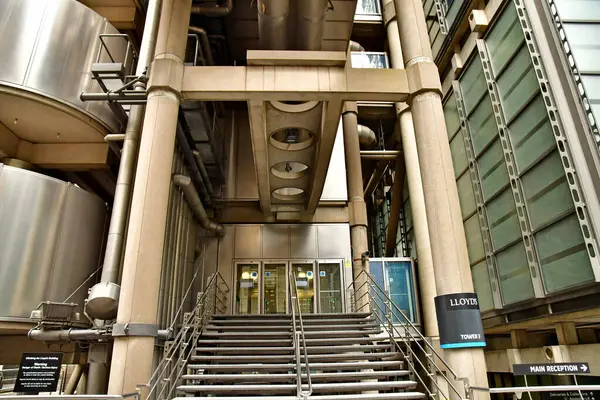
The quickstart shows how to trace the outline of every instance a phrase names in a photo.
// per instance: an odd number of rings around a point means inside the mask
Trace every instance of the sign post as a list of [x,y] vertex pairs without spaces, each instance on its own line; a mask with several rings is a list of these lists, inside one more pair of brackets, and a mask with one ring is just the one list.
[[442,349],[468,348],[475,347],[485,347],[486,345],[479,306],[476,293],[456,293],[435,297],[435,304],[440,336],[440,344]]
[[52,392],[56,391],[60,373],[62,360],[62,353],[23,353],[18,373],[13,391],[17,393],[27,393]]

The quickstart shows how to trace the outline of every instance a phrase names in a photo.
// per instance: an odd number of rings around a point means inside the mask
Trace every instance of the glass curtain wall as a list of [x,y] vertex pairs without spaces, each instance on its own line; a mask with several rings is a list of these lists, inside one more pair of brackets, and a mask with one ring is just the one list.
[[[446,99],[444,109],[474,282],[483,310],[512,304],[564,290],[594,280],[593,274],[559,154],[535,73],[514,6],[509,2],[498,20],[492,27],[454,86],[455,92]],[[486,81],[485,68],[492,76]]]

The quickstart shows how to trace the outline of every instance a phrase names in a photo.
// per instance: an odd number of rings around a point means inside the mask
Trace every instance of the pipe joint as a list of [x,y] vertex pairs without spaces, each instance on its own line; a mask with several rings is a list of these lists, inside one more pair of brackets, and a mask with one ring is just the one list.
[[204,229],[215,232],[218,236],[224,236],[225,232],[223,226],[213,221],[209,218],[196,190],[194,189],[191,178],[187,176],[175,174],[172,179],[174,184],[178,186],[183,192],[189,204],[189,205],[200,224]]

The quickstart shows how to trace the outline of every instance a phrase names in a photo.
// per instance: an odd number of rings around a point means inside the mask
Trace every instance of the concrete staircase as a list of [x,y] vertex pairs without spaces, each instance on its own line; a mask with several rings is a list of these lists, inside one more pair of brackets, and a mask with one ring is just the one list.
[[[176,388],[179,396],[198,399],[207,399],[217,397],[234,399],[297,399],[297,376],[291,315],[215,315],[205,327],[198,341],[197,346],[187,365],[187,374],[182,376],[182,384]],[[304,327],[313,393],[309,398],[317,400],[358,399],[420,399],[426,396],[416,390],[417,382],[410,380],[402,355],[382,339],[380,326],[369,313],[352,313],[348,314],[303,314]],[[302,389],[308,390],[307,377],[303,368]]]

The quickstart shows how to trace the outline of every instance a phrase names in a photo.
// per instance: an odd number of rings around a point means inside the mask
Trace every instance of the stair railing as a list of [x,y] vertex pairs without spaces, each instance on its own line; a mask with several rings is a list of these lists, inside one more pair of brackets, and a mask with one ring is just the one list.
[[[470,390],[468,378],[459,376],[436,350],[429,340],[425,337],[409,318],[392,300],[386,291],[381,288],[369,273],[363,269],[348,287],[354,312],[370,310],[388,334],[391,342],[396,349],[402,354],[410,372],[422,384],[430,399],[438,399],[438,393],[445,399],[452,397],[459,400],[466,400],[470,398]],[[449,390],[445,390],[438,384],[438,377],[442,378],[446,383]],[[459,391],[453,381],[462,382],[465,391]],[[437,365],[442,364],[445,371]],[[404,344],[404,350],[400,344]]]
[[[297,380],[297,399],[306,399],[311,395],[313,390],[308,357],[305,334],[301,309],[298,294],[298,290],[296,278],[294,272],[290,269],[288,278],[292,317],[293,339],[293,344],[295,355]],[[304,355],[304,366],[306,371],[307,383],[307,390],[303,391],[302,378],[301,345],[301,341]],[[296,308],[299,321],[300,328],[298,331],[296,320]]]
[[164,347],[164,356],[153,372],[147,384],[138,385],[138,390],[141,394],[141,399],[169,400],[173,397],[173,393],[180,384],[182,376],[187,369],[187,364],[195,349],[199,336],[213,314],[225,314],[227,307],[227,297],[230,289],[220,273],[217,272],[209,277],[205,291],[198,293],[196,303],[193,310],[184,314],[182,327],[173,339],[165,342]]

